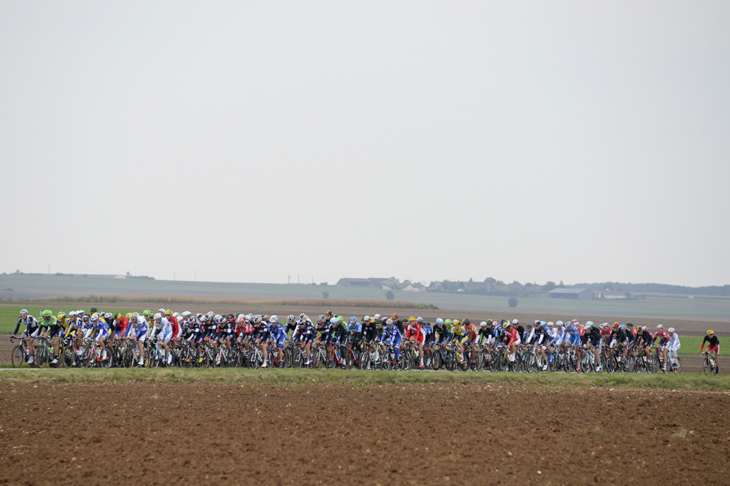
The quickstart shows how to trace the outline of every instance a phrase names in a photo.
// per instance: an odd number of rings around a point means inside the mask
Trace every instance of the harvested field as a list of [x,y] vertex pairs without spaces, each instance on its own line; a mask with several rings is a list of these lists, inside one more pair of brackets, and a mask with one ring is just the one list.
[[553,387],[490,384],[338,385],[273,385],[64,383],[0,380],[0,431],[3,480],[10,483],[102,483],[110,480],[145,483],[251,483],[258,480],[270,484],[478,484],[506,482],[524,484],[646,483],[673,484],[689,482],[727,484],[730,465],[730,394],[722,392],[666,391],[621,388]]

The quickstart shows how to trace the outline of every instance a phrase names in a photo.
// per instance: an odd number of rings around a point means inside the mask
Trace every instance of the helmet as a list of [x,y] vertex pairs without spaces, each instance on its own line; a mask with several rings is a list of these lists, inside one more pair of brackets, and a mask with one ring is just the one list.
[[158,311],[158,313],[163,314],[167,313],[165,312],[167,311],[163,308],[160,308]]
[[663,325],[662,324],[658,324],[657,326],[657,330],[661,330],[663,329]]
[[66,314],[62,311],[58,313],[57,318],[59,320],[63,320],[66,316]]
[[126,316],[127,319],[129,320],[132,313],[127,313]]
[[641,333],[643,330],[644,329],[640,326],[638,326],[637,329],[637,333]]
[[416,322],[421,323],[423,323],[424,319],[421,317],[417,317],[416,320]]
[[460,325],[460,321],[458,320],[453,320],[453,326],[458,326]]
[[104,316],[105,319],[112,319],[113,317],[113,315],[111,313],[107,312]]
[[189,317],[191,316],[191,312],[189,311],[184,311],[182,314],[183,317]]
[[546,322],[544,321],[540,321],[538,325],[540,327],[544,327],[546,324]]
[[589,330],[593,327],[593,323],[590,321],[589,321],[586,323],[585,330]]
[[371,318],[369,318],[371,317],[366,315],[363,319],[364,322],[369,322]]
[[372,317],[377,320],[381,318],[381,315],[380,314],[376,314]]
[[181,316],[181,314],[177,312],[175,312],[174,314],[173,312],[173,317],[177,318]]
[[415,322],[416,320],[417,319],[413,316],[410,316],[408,319],[409,322]]
[[278,317],[277,315],[274,315],[268,320],[272,323],[277,323],[278,321]]
[[207,316],[210,317],[214,317],[215,313],[212,311],[208,311]]
[[563,325],[563,321],[559,320],[554,323],[558,326],[562,326]]
[[450,325],[452,324],[452,320],[450,319],[446,319],[445,322],[446,325]]
[[398,318],[398,314],[396,313],[394,313],[391,318],[394,320],[397,320]]
[[618,322],[614,322],[613,324],[613,328],[615,329],[619,328],[619,324]]
[[287,322],[294,322],[296,319],[294,315],[291,315],[287,316]]
[[26,315],[28,314],[28,310],[26,309],[22,309],[20,312],[20,314]]
[[91,322],[97,322],[99,318],[98,314],[94,313],[90,318]]
[[555,324],[551,321],[550,320],[547,324],[548,327],[553,327],[554,325]]
[[707,333],[709,335],[713,335],[714,333],[714,331],[712,330],[708,330]]
[[516,325],[520,323],[519,322],[518,319],[513,319],[512,324]]
[[387,325],[391,325],[393,324],[393,320],[391,319],[387,319],[386,322]]
[[171,316],[173,315],[173,311],[168,309],[164,313],[165,316]]
[[162,314],[158,312],[159,313],[155,313],[153,317],[154,320],[157,320],[162,318]]
[[625,330],[626,329],[626,325],[624,324],[622,324],[619,326],[621,330]]
[[436,321],[436,323],[440,325],[444,323],[443,319],[441,318],[437,318]]
[[217,315],[216,318],[217,323],[221,324],[225,323],[226,319],[225,317],[221,315]]
[[668,327],[668,332],[670,333],[674,333],[675,331],[676,330],[672,327],[670,327],[669,329]]
[[510,323],[507,321],[502,324],[502,326],[505,330],[506,329],[510,327]]
[[42,316],[45,317],[51,317],[52,315],[52,311],[50,310],[45,310],[42,312]]
[[333,324],[337,324],[339,321],[339,317],[333,317],[330,319],[330,323]]
[[152,314],[150,310],[146,310],[142,312],[143,316],[150,316]]
[[485,321],[481,321],[480,324],[480,329],[481,327],[485,327],[487,326],[487,322]]
[[353,323],[357,322],[357,318],[355,316],[351,316],[349,320],[350,323]]

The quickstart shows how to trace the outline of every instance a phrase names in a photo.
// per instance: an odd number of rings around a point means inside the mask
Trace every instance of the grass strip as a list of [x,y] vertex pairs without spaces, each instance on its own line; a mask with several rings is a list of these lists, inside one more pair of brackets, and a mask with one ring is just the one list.
[[44,369],[37,370],[25,369],[0,372],[0,384],[27,382],[78,383],[146,383],[185,384],[205,383],[253,385],[325,385],[361,386],[440,383],[445,384],[503,384],[545,387],[619,387],[674,390],[730,390],[730,375],[707,376],[700,373],[687,373],[679,375],[648,374],[619,374],[597,373],[584,374],[546,373],[502,373],[392,371],[274,369],[261,370],[239,369],[192,369],[164,368],[160,369]]

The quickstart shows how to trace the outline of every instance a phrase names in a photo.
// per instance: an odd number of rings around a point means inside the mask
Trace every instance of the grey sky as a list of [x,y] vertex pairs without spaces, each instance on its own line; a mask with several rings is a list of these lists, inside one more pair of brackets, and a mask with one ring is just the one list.
[[511,281],[622,281],[704,285],[729,284],[730,118],[730,2],[270,2],[48,2],[0,0],[0,222],[0,271],[95,273],[131,273],[170,278],[231,281],[286,282],[287,278],[333,282],[343,276],[390,276],[421,281],[494,277]]

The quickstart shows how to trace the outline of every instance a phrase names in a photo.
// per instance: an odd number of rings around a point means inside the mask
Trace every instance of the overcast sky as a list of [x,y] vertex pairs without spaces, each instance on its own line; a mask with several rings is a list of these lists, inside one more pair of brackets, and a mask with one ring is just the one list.
[[0,19],[0,272],[105,273],[130,273],[173,279],[257,282],[335,281],[341,277],[394,277],[419,281],[493,278],[526,282],[654,282],[687,285],[730,284],[730,2],[406,1],[363,2],[1,1]]

